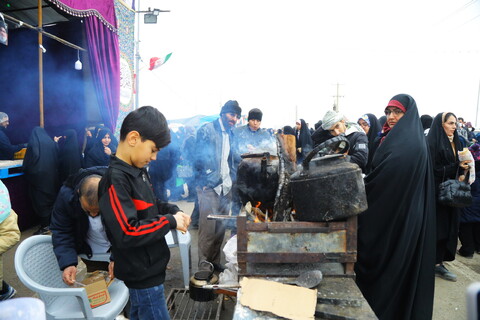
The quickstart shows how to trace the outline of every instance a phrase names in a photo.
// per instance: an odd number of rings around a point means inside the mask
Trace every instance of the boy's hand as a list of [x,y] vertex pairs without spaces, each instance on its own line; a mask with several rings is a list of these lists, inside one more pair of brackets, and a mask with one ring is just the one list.
[[183,232],[186,232],[190,224],[191,220],[190,216],[181,211],[178,211],[174,216],[175,219],[177,224],[177,230],[179,230]]

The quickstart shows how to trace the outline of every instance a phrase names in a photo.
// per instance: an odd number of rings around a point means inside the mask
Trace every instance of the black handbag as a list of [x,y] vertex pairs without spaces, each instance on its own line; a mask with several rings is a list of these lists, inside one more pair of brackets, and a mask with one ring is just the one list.
[[463,181],[458,181],[458,171],[457,169],[457,174],[455,179],[449,179],[440,183],[439,187],[438,200],[441,204],[452,207],[462,208],[466,207],[471,206],[473,201],[471,192],[471,188],[467,181],[468,181],[468,174]]

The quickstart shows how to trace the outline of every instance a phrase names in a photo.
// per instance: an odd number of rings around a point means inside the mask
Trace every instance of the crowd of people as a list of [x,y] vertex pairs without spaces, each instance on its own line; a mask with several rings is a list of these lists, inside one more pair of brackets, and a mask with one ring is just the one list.
[[[209,214],[238,215],[241,205],[236,187],[237,169],[244,153],[277,152],[277,138],[281,139],[292,163],[298,165],[316,147],[334,137],[345,136],[350,147],[345,152],[347,159],[363,171],[369,209],[359,215],[358,234],[358,256],[355,268],[357,284],[379,319],[431,319],[435,276],[454,282],[458,278],[444,266],[444,262],[454,260],[456,254],[469,258],[480,251],[480,185],[476,178],[471,187],[474,205],[463,209],[446,206],[437,201],[438,185],[446,179],[464,179],[472,167],[480,168],[480,145],[473,127],[451,112],[442,112],[433,117],[419,114],[415,100],[409,95],[399,94],[389,100],[381,118],[369,113],[358,116],[357,121],[350,121],[341,113],[330,110],[311,129],[304,119],[299,119],[294,127],[286,126],[274,130],[262,128],[263,112],[258,108],[249,109],[246,125],[236,126],[243,110],[237,101],[229,100],[221,107],[218,118],[197,128],[170,129],[164,116],[154,107],[143,107],[129,113],[121,125],[119,142],[108,128],[102,127],[87,132],[87,140],[83,148],[79,145],[75,130],[65,132],[65,136],[51,138],[43,128],[34,128],[25,155],[24,170],[33,207],[41,220],[39,233],[52,232],[55,251],[65,282],[70,285],[75,282],[79,254],[86,254],[111,252],[115,262],[98,265],[85,260],[88,270],[101,269],[124,281],[129,289],[131,307],[129,313],[131,319],[168,319],[163,286],[170,253],[164,237],[171,228],[185,231],[189,228],[198,228],[199,263],[208,262],[217,272],[226,269],[221,263],[221,248],[225,235],[225,225],[220,221],[206,219]],[[195,201],[194,211],[187,215],[176,205],[170,203],[181,199]],[[0,131],[0,151],[6,150],[13,155],[18,146],[5,147],[6,133]],[[475,161],[459,160],[459,153],[465,148],[469,149]],[[11,287],[4,283],[0,298],[13,296]],[[8,126],[8,115],[1,113],[0,129]],[[462,242],[457,253],[457,238]],[[46,177],[44,172],[57,172]]]

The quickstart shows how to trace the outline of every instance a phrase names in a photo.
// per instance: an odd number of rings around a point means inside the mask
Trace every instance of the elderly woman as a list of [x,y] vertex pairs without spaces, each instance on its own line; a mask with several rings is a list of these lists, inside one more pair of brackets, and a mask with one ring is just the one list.
[[[460,143],[457,130],[457,118],[453,113],[449,112],[439,113],[434,119],[427,138],[434,168],[435,180],[435,190],[438,191],[439,184],[445,180],[450,179],[455,179],[458,173],[462,174],[464,169],[469,169],[468,161],[464,161],[460,162],[458,158],[458,152],[463,149]],[[443,205],[437,201],[436,206],[437,229],[436,236],[437,243],[436,248],[435,274],[440,277],[446,280],[453,281],[457,281],[457,276],[448,270],[443,264],[444,261],[454,261],[456,252],[460,210],[456,208]]]
[[358,255],[355,269],[357,277],[357,284],[379,319],[431,319],[433,307],[434,279],[435,226],[433,172],[426,142],[420,122],[416,103],[410,95],[400,94],[391,99],[385,109],[386,119],[383,136],[372,160],[372,171],[365,179],[365,186],[367,194],[368,209],[359,215],[358,242]]

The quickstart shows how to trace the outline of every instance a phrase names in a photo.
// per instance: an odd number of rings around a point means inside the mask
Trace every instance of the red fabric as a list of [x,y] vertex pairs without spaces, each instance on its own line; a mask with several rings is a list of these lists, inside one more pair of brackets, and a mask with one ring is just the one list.
[[114,186],[112,185],[109,189],[110,199],[112,208],[116,218],[122,229],[125,234],[128,235],[137,236],[154,232],[170,222],[164,217],[162,217],[157,221],[147,224],[138,226],[138,227],[130,225],[125,213],[117,196]]
[[150,60],[150,65],[149,70],[152,70],[157,67],[157,65],[156,67],[157,61],[161,58],[156,57],[152,57]]
[[154,205],[152,203],[148,203],[144,201],[135,199],[133,199],[133,201],[137,210],[144,210],[152,206]]
[[399,101],[395,100],[390,100],[390,101],[387,106],[386,109],[389,107],[396,107],[400,109],[405,113],[406,111],[406,109]]

